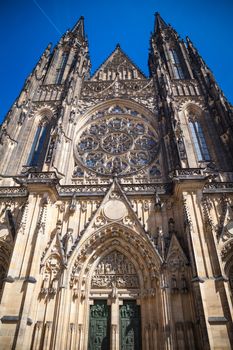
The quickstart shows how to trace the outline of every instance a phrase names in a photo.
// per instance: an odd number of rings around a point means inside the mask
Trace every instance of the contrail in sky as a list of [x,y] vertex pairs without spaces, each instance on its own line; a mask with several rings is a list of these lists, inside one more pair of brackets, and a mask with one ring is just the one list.
[[62,35],[61,31],[59,29],[54,23],[52,20],[41,7],[36,0],[33,0],[34,3],[39,9],[42,13],[47,19],[50,23],[60,35]]

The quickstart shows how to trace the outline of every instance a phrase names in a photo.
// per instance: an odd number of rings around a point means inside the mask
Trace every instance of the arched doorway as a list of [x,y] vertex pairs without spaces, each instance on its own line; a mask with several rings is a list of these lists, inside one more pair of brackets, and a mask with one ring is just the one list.
[[141,350],[141,317],[140,306],[136,299],[140,296],[140,288],[139,279],[134,264],[130,261],[128,257],[118,250],[114,249],[100,260],[94,271],[91,281],[91,291],[93,303],[90,307],[90,312],[88,350],[108,350],[111,346],[115,348],[119,342],[119,348],[123,350]]
[[80,249],[81,257],[74,262],[77,270],[73,269],[72,289],[78,290],[77,308],[80,332],[76,339],[80,345],[78,349],[99,350],[139,350],[155,349],[158,337],[158,323],[163,318],[161,304],[161,294],[158,275],[159,267],[159,259],[155,251],[145,237],[136,232],[131,232],[129,228],[118,225],[111,225],[101,230],[85,241]]

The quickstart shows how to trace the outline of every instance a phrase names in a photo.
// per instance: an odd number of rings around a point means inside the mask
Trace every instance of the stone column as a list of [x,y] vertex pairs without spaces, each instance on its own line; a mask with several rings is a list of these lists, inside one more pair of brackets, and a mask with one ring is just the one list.
[[15,334],[13,346],[16,350],[21,350],[28,346],[30,339],[26,336],[28,332],[27,321],[32,303],[32,299],[35,288],[36,279],[35,278],[35,273],[36,260],[39,259],[39,254],[34,254],[34,251],[40,252],[39,248],[41,243],[40,237],[43,231],[41,226],[43,221],[44,206],[42,205],[41,198],[37,193],[32,192],[28,199],[28,204],[25,209],[16,241],[15,246],[10,265],[8,275],[15,277],[15,283],[9,286],[8,287],[8,291],[5,287],[2,303],[5,307],[5,311],[8,315],[14,307],[14,313],[19,313],[19,322]]
[[71,350],[73,346],[73,339],[75,330],[75,326],[74,323],[70,323],[69,332],[69,338],[67,343],[68,347],[68,350]]
[[150,350],[149,343],[149,337],[150,325],[146,325],[145,328],[145,350]]
[[111,304],[111,335],[110,339],[111,343],[111,350],[119,350],[119,306],[123,304],[123,302],[119,300],[117,296],[114,297],[109,300],[108,299],[108,304]]
[[113,324],[111,324],[111,350],[116,350],[116,339],[117,325]]
[[35,326],[35,332],[34,341],[33,345],[32,350],[39,350],[40,346],[41,338],[43,327],[43,322],[41,321],[37,321],[36,325]]
[[49,350],[50,348],[51,332],[52,327],[52,323],[51,321],[47,321],[45,325],[44,343],[43,350]]
[[84,325],[80,324],[78,326],[78,350],[82,350],[83,348],[82,344],[83,342],[83,338],[82,340],[83,336],[82,337],[83,333],[83,326]]
[[196,188],[182,192],[185,204],[186,213],[190,221],[190,237],[195,259],[197,272],[198,276],[197,279],[199,283],[201,298],[203,302],[203,308],[209,341],[210,349],[217,349],[226,350],[231,348],[231,346],[227,328],[227,323],[228,321],[226,317],[224,308],[223,301],[219,292],[220,287],[223,282],[214,280],[213,272],[208,245],[206,240],[205,229],[203,222],[200,199],[201,197],[201,189],[197,188],[197,184],[193,184]]
[[152,332],[153,346],[153,350],[157,350],[158,348],[158,324],[153,324],[152,327]]
[[171,319],[171,312],[169,304],[168,287],[166,280],[163,275],[162,284],[162,288],[161,295],[163,314],[163,330],[164,346],[165,350],[171,350],[173,349],[172,340],[172,334],[170,325],[172,324]]
[[183,323],[181,322],[177,322],[176,325],[176,333],[177,345],[179,350],[185,350],[185,345],[184,334]]

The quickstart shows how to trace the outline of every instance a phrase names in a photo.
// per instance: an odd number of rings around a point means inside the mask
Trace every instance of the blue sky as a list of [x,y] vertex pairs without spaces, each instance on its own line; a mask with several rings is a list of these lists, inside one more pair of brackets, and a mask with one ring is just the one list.
[[56,44],[62,34],[68,29],[72,27],[82,14],[85,18],[85,30],[88,37],[92,67],[92,73],[99,66],[114,49],[118,42],[128,56],[148,75],[147,64],[150,32],[154,29],[154,14],[157,10],[166,22],[171,24],[178,32],[182,38],[189,36],[214,74],[220,86],[231,103],[233,103],[233,47],[232,43],[233,27],[233,0],[121,0],[1,0],[0,5],[0,16],[1,48],[0,71],[1,75],[0,86],[0,121],[4,117],[21,90],[25,79],[30,73],[43,51],[49,42]]

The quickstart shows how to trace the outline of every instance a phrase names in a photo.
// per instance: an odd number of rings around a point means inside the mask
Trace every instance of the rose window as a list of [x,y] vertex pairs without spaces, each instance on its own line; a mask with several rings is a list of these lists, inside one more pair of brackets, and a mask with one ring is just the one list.
[[102,148],[107,152],[111,154],[117,154],[124,153],[130,150],[131,146],[132,146],[133,140],[130,136],[124,133],[118,132],[113,132],[115,133],[111,133],[102,140]]
[[125,115],[121,117],[118,115],[105,117],[98,121],[94,121],[81,130],[78,136],[78,141],[75,147],[75,153],[77,161],[86,167],[100,174],[107,175],[127,175],[139,171],[140,169],[149,165],[155,160],[158,153],[158,138],[156,132],[147,122],[135,117]]

